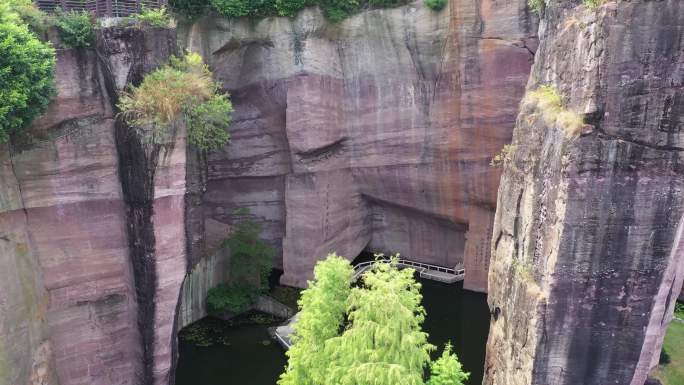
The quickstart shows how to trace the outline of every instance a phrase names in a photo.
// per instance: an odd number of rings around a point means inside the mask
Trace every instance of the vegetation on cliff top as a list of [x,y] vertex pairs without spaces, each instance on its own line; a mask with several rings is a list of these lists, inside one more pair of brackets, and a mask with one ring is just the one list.
[[[555,2],[559,3],[567,0],[528,0],[528,4],[533,11],[539,12],[545,7],[551,3]],[[595,8],[606,2],[608,0],[582,0],[584,5],[590,8]]]
[[94,44],[95,36],[95,19],[91,14],[85,11],[71,11],[65,12],[58,8],[55,11],[53,23],[57,27],[62,44],[68,48],[75,48],[79,49],[88,48]]
[[172,58],[170,64],[159,68],[147,75],[139,86],[130,88],[120,99],[118,106],[124,119],[141,132],[143,136],[155,143],[161,143],[172,132],[174,127],[182,120],[187,125],[189,142],[201,150],[207,150],[219,148],[226,144],[230,137],[226,130],[230,122],[233,109],[227,94],[221,94],[219,85],[213,81],[211,73],[198,54],[189,53],[182,58]]
[[315,269],[315,279],[302,294],[300,317],[294,325],[293,344],[288,352],[288,365],[277,384],[282,385],[420,385],[426,384],[425,369],[430,366],[432,372],[427,385],[460,385],[469,375],[463,372],[455,354],[447,347],[441,357],[431,364],[430,353],[435,348],[427,342],[428,335],[422,329],[425,311],[421,304],[420,284],[413,278],[413,269],[398,270],[395,263],[377,263],[362,276],[362,285],[351,288],[352,269],[349,262],[335,255],[330,255],[326,260],[319,263]]
[[[196,17],[210,9],[223,16],[230,17],[244,17],[259,18],[273,16],[293,17],[306,7],[319,6],[327,18],[334,22],[340,21],[353,14],[367,8],[388,8],[407,4],[411,0],[170,0],[170,5],[177,14],[190,18]],[[446,4],[447,0],[425,0],[427,6],[434,10],[441,10]]]
[[0,3],[0,143],[6,142],[11,134],[19,132],[25,128],[38,116],[44,112],[55,92],[54,83],[55,51],[50,44],[40,41],[35,33],[30,30],[22,15],[26,16],[26,9],[31,6],[28,0],[13,0]]

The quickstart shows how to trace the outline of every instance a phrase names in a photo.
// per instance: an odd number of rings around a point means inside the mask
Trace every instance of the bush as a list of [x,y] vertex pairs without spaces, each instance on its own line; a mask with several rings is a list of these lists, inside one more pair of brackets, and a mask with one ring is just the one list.
[[360,10],[360,4],[358,0],[319,0],[319,4],[324,14],[330,21],[335,22],[341,21]]
[[58,8],[55,11],[55,18],[54,23],[58,30],[61,40],[65,47],[82,49],[83,48],[88,48],[92,46],[95,38],[94,21],[90,13],[83,11],[71,11],[65,12]]
[[186,119],[188,130],[188,136],[189,142],[202,151],[218,149],[224,146],[230,140],[230,135],[226,130],[231,121],[231,115],[233,111],[232,104],[226,95],[215,95],[206,101],[200,104],[192,106],[186,111]]
[[247,0],[211,0],[211,5],[220,15],[228,17],[243,17],[249,15],[250,11]]
[[446,5],[447,4],[447,0],[425,0],[425,4],[431,9],[435,11],[439,11],[443,9]]
[[188,18],[193,19],[201,15],[205,11],[209,4],[209,0],[169,0],[169,5],[173,11],[176,15],[180,15]]
[[0,143],[8,141],[10,134],[18,132],[27,126],[38,116],[45,111],[51,98],[55,93],[54,82],[55,52],[49,43],[41,42],[22,20],[20,16],[12,7],[11,3],[0,3]]
[[256,299],[259,295],[251,288],[246,286],[236,285],[229,285],[223,284],[209,290],[207,297],[207,309],[209,314],[215,315],[219,315],[229,311],[235,313],[240,313],[246,311]]
[[532,10],[536,12],[540,12],[545,6],[545,0],[528,0],[528,5]]
[[167,13],[165,7],[155,9],[143,8],[142,12],[131,16],[129,19],[139,24],[153,27],[162,28],[169,28],[172,24],[172,19]]
[[676,302],[675,305],[675,313],[677,313],[681,316],[684,316],[684,303]]
[[6,4],[17,14],[23,23],[27,25],[30,29],[38,34],[42,34],[46,33],[48,27],[47,16],[44,12],[39,9],[29,0],[7,0]]
[[161,143],[181,116],[185,116],[185,121],[188,126],[188,139],[191,144],[202,150],[214,149],[223,146],[230,138],[225,130],[230,122],[232,107],[227,96],[219,94],[219,87],[212,79],[211,73],[198,54],[190,53],[182,58],[172,58],[171,63],[147,74],[139,86],[130,88],[119,100],[118,107],[126,121],[138,129],[146,139],[154,143]]

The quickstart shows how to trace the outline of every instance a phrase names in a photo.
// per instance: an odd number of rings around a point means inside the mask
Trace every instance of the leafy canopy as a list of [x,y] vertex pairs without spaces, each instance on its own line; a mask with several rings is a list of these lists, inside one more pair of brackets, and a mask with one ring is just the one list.
[[9,2],[0,2],[0,143],[6,142],[11,134],[18,132],[25,128],[38,116],[44,112],[55,92],[54,83],[55,51],[49,43],[41,42],[34,33],[30,31],[22,16],[15,7],[26,7],[25,1],[11,1]]
[[341,336],[332,338],[326,341],[325,348],[330,361],[325,381],[325,385],[424,385],[424,370],[430,361],[430,353],[434,348],[427,340],[428,336],[422,329],[422,324],[425,318],[425,311],[421,304],[420,284],[414,280],[414,269],[397,269],[395,257],[391,263],[376,262],[371,269],[362,276],[363,285],[352,289],[349,297],[348,314],[349,324]]
[[293,326],[294,332],[290,337],[293,344],[287,353],[290,362],[278,381],[278,385],[309,385],[322,384],[325,379],[328,360],[323,349],[326,340],[338,335],[344,321],[347,302],[351,289],[351,282],[353,270],[348,261],[334,254],[329,254],[327,259],[318,263],[314,269],[314,281],[309,282],[307,289],[302,292],[299,302],[300,311]]

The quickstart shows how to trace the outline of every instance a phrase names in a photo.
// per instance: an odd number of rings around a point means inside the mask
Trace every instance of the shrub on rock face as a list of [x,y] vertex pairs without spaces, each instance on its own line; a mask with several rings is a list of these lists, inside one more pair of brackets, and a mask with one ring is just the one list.
[[11,134],[19,131],[27,126],[46,109],[51,98],[54,94],[54,77],[55,55],[54,50],[49,43],[41,42],[22,20],[20,16],[12,8],[10,3],[1,3],[0,8],[0,143],[6,142]]
[[118,105],[122,115],[126,121],[140,131],[141,136],[154,143],[161,143],[171,132],[182,116],[188,126],[188,139],[191,144],[202,150],[207,150],[221,147],[229,141],[229,134],[225,131],[231,120],[232,107],[227,95],[219,93],[219,87],[212,79],[211,73],[198,54],[190,53],[182,58],[172,58],[171,63],[156,70],[145,76],[142,83],[137,87],[133,87],[120,98]]
[[55,16],[54,23],[58,30],[62,43],[69,48],[88,48],[92,46],[95,38],[95,22],[91,14],[85,11],[71,11],[65,12],[58,8],[55,11]]
[[447,2],[447,0],[425,0],[425,4],[431,9],[435,11],[437,11],[441,10],[446,6]]

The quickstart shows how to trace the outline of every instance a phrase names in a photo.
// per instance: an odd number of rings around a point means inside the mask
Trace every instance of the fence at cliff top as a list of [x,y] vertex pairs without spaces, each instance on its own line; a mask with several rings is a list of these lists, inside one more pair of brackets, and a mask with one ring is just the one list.
[[52,11],[57,8],[67,11],[85,11],[93,13],[97,18],[110,17],[126,17],[140,12],[143,8],[154,9],[163,7],[167,5],[167,0],[35,0],[35,4],[42,10],[47,11]]
[[[465,270],[462,265],[450,268],[402,259],[395,260],[398,268],[412,268],[423,278],[446,283],[455,283],[464,280],[465,274]],[[293,325],[297,320],[298,312],[284,324],[280,326],[271,329],[272,336],[287,350],[291,346],[290,337],[293,331]],[[354,282],[360,278],[362,274],[371,268],[375,261],[366,261],[358,264],[354,266],[354,272],[352,278]],[[391,259],[380,259],[379,262],[390,263]]]

